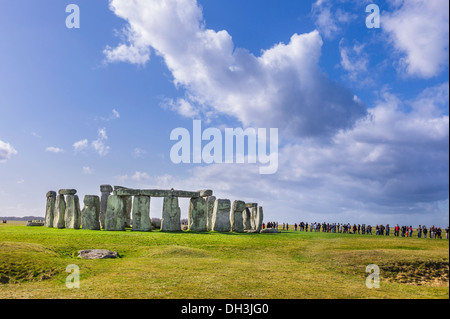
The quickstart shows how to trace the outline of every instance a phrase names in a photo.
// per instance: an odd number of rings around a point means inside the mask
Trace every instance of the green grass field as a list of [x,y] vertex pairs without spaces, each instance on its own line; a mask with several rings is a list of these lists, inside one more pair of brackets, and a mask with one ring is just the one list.
[[[414,298],[449,298],[449,240],[444,240],[302,232],[289,231],[277,234],[191,233],[164,233],[157,231],[148,233],[91,231],[85,230],[53,229],[42,227],[27,227],[21,222],[0,224],[0,299],[9,298],[114,298],[187,299],[207,298],[234,299],[375,298],[409,299]],[[84,249],[108,249],[119,253],[122,258],[105,260],[84,260],[77,258],[77,252]],[[365,282],[368,275],[365,271],[368,264],[379,265],[381,282],[379,289],[367,289]],[[80,289],[67,289],[65,282],[67,275],[66,266],[76,264],[80,270]]]

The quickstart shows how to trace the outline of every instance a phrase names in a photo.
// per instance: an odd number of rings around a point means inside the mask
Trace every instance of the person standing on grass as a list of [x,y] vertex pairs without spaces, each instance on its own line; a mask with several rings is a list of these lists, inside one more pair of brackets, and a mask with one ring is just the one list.
[[418,230],[418,238],[421,238],[422,234],[422,229],[421,225],[419,225]]
[[446,239],[449,239],[449,226],[447,226],[446,230],[445,228],[446,234]]
[[427,237],[428,230],[427,229],[426,225],[424,225],[423,228],[424,239],[428,238]]
[[409,237],[412,237],[413,231],[412,225],[410,225],[409,230]]
[[389,236],[390,234],[390,226],[388,223],[386,226],[386,236]]

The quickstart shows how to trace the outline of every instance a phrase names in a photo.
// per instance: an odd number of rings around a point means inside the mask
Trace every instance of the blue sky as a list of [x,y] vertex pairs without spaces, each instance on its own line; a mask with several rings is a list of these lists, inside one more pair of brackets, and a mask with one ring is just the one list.
[[[448,0],[376,1],[339,0],[297,1],[177,0],[49,1],[2,0],[0,7],[0,216],[44,215],[46,191],[76,187],[81,198],[86,194],[98,194],[100,183],[140,188],[213,189],[217,197],[261,203],[267,219],[290,222],[311,221],[363,223],[448,224],[449,139],[448,60]],[[260,175],[256,164],[173,164],[170,158],[172,129],[181,127],[192,131],[192,120],[202,120],[203,128],[279,128],[279,169],[275,175]],[[375,2],[381,10],[381,28],[367,29],[365,7]],[[80,29],[67,29],[65,7],[72,2],[80,7]],[[161,200],[152,200],[152,217],[160,217]],[[183,216],[187,216],[187,204],[182,201]]]

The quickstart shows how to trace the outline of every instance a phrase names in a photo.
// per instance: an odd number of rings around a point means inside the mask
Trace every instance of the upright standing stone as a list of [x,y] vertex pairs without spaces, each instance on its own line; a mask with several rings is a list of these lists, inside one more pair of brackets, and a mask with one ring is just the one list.
[[84,204],[83,210],[81,212],[81,224],[83,229],[90,230],[100,230],[100,224],[99,220],[100,210],[100,197],[91,195],[86,195],[83,200]]
[[77,195],[67,195],[66,198],[65,224],[66,229],[67,228],[74,229],[79,229],[80,227],[81,218],[80,210],[79,199]]
[[164,197],[163,209],[161,225],[161,231],[172,232],[181,231],[181,212],[178,201],[178,197],[169,196],[171,197]]
[[231,231],[233,232],[237,232],[241,233],[244,232],[244,225],[243,212],[244,212],[246,208],[245,206],[245,202],[241,201],[234,201],[232,207],[230,220],[231,226]]
[[262,225],[264,216],[263,215],[263,208],[260,206],[257,207],[256,220],[256,231],[259,232],[262,230]]
[[101,228],[105,229],[105,217],[107,205],[108,198],[113,190],[113,189],[111,185],[101,185],[100,188],[101,194],[100,213],[99,219]]
[[56,198],[56,192],[52,191],[50,191],[46,194],[47,200],[46,207],[45,222],[45,226],[48,227],[52,228],[53,227],[54,219],[54,214]]
[[120,196],[113,195],[108,197],[105,218],[105,231],[125,231],[125,226],[124,201]]
[[215,196],[211,196],[207,198],[206,203],[207,224],[207,231],[211,231],[212,229],[212,220],[213,216],[214,206],[216,199],[216,197]]
[[231,202],[227,199],[217,199],[215,202],[213,214],[213,221],[212,230],[219,232],[228,232],[231,230],[230,217]]
[[251,207],[251,228],[253,229],[257,229],[256,217],[257,215],[257,206],[253,206],[255,207]]
[[189,230],[199,232],[203,232],[207,230],[207,223],[206,200],[203,198],[191,198],[190,202],[188,218],[188,224]]
[[132,231],[143,231],[141,232],[151,231],[150,207],[150,203],[151,199],[149,196],[135,196],[134,198],[132,214],[132,219],[133,223],[132,227]]
[[124,217],[125,223],[125,227],[131,227],[131,217],[133,202],[133,197],[131,196],[122,196],[124,203],[124,212],[125,216]]
[[245,210],[243,212],[243,217],[244,231],[246,230],[250,230],[252,229],[251,222],[251,213],[249,209],[250,208],[245,208]]
[[54,218],[53,227],[58,228],[60,229],[65,228],[65,217],[66,205],[64,195],[59,194],[61,195],[57,195],[55,203]]

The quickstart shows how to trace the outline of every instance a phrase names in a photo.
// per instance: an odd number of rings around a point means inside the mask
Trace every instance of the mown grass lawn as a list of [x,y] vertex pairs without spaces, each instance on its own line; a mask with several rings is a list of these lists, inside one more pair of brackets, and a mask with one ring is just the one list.
[[[449,240],[443,240],[303,232],[290,231],[279,234],[189,233],[164,233],[157,231],[147,233],[127,232],[114,232],[27,227],[20,223],[0,224],[0,298],[106,298],[189,299],[193,298],[248,299],[359,298],[393,298],[400,299],[423,298],[449,298],[448,272],[449,258]],[[119,253],[122,258],[106,260],[85,260],[77,258],[77,252],[84,249],[108,249]],[[377,264],[380,268],[381,285],[379,289],[367,289],[365,282],[368,275],[365,271],[368,264]],[[67,275],[66,266],[76,264],[80,270],[80,289],[67,289],[65,282]]]

